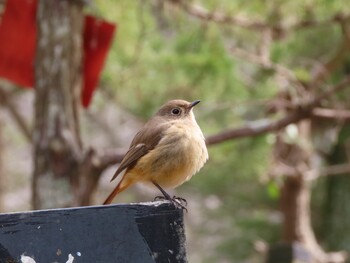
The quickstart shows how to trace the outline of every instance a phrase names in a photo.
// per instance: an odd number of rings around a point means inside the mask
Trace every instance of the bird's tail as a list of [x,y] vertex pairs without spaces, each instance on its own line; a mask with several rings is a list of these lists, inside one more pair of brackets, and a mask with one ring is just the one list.
[[103,205],[106,205],[111,204],[116,195],[121,192],[127,188],[134,183],[133,182],[132,180],[125,180],[125,176],[118,184],[116,187],[107,198],[104,202]]

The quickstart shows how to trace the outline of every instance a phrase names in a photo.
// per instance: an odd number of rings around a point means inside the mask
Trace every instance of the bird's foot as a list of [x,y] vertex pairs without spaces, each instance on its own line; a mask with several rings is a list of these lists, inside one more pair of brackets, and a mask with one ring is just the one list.
[[175,196],[174,196],[171,198],[170,198],[163,196],[157,196],[153,199],[156,201],[163,200],[167,200],[171,202],[178,208],[180,208],[188,212],[187,207],[187,200],[183,198]]
[[174,200],[180,203],[181,204],[182,204],[186,207],[187,207],[187,203],[188,204],[186,199],[185,199],[181,197],[173,196],[172,200]]
[[162,196],[156,196],[154,199],[154,201],[161,201],[168,200],[166,197]]

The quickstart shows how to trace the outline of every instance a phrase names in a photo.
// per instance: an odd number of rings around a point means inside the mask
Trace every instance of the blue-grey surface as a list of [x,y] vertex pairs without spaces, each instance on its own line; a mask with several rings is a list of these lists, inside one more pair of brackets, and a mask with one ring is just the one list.
[[26,212],[22,213],[0,214],[0,263],[23,262],[49,263],[53,262],[76,263],[133,262],[137,263],[170,262],[186,262],[184,229],[183,222],[183,211],[166,202],[156,202],[140,204],[99,206]]

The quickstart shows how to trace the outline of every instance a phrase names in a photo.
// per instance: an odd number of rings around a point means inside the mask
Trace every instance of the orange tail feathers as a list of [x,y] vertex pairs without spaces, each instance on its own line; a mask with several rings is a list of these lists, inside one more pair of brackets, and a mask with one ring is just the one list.
[[103,205],[106,205],[111,204],[116,195],[118,194],[127,188],[134,183],[133,182],[132,180],[123,180],[126,178],[123,178],[118,184],[116,187],[107,198],[104,202]]

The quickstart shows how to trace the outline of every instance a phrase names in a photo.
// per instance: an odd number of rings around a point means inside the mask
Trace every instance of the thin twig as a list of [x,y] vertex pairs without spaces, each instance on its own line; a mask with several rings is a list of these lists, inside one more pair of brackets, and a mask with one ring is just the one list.
[[272,70],[288,81],[291,85],[295,87],[297,91],[300,95],[304,95],[303,93],[304,89],[303,85],[297,78],[293,72],[287,68],[279,64],[273,62],[268,58],[250,53],[240,48],[234,47],[230,47],[229,52],[230,50],[231,54],[237,57],[250,62],[258,65],[266,69]]
[[317,63],[313,72],[312,76],[312,80],[309,86],[313,87],[317,87],[319,83],[323,82],[329,77],[331,73],[338,69],[343,64],[347,57],[347,55],[350,51],[350,33],[349,26],[345,22],[341,22],[340,24],[343,33],[343,37],[335,53],[327,62],[323,63]]
[[326,100],[333,95],[350,86],[350,75],[347,75],[342,81],[335,85],[330,87],[323,92],[313,100],[310,104],[311,107],[314,107],[318,105],[322,100]]

